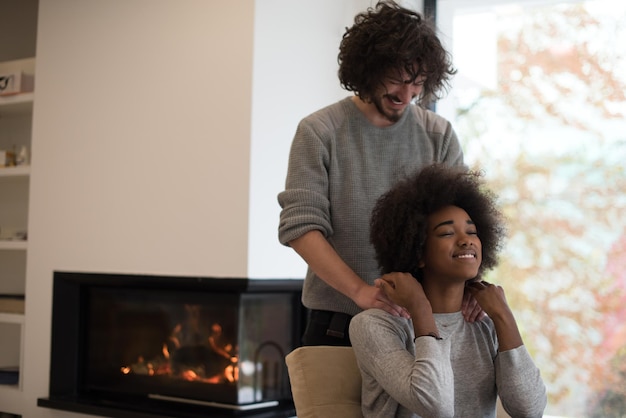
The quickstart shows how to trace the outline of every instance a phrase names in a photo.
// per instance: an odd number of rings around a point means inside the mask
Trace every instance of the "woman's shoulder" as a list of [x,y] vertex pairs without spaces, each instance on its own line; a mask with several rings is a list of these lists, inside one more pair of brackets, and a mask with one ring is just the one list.
[[360,312],[354,316],[353,320],[367,322],[375,321],[380,322],[384,322],[393,321],[396,317],[381,309],[377,308],[369,308],[371,309],[366,309]]
[[387,362],[392,360],[395,355],[408,356],[410,363],[415,354],[414,334],[411,320],[395,316],[379,309],[369,309],[356,315],[351,322],[349,332],[351,344],[360,363],[375,361],[378,365],[382,364],[379,357],[382,352]]
[[405,334],[409,333],[412,328],[410,320],[400,317],[395,316],[381,309],[371,308],[363,311],[354,316],[350,324],[350,335],[357,334],[364,334],[368,335],[372,334],[389,333],[398,334],[398,332]]
[[467,324],[467,328],[475,335],[473,336],[481,335],[492,345],[497,346],[497,335],[494,324],[492,319],[487,316],[477,321],[470,324]]

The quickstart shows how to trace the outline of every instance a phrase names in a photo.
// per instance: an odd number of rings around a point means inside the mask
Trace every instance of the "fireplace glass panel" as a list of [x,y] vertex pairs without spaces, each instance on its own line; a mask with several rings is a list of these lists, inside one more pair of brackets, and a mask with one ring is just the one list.
[[92,287],[88,289],[85,342],[86,364],[84,388],[88,394],[145,395],[205,400],[233,404],[244,404],[290,398],[288,379],[284,365],[284,356],[291,349],[294,340],[292,322],[294,316],[292,295],[287,293],[213,293],[186,291],[131,289]]

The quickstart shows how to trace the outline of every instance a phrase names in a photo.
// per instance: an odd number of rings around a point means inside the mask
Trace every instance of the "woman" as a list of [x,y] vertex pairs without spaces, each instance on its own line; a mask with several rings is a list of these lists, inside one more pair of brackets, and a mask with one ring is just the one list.
[[[392,301],[409,311],[411,319],[394,316],[378,309],[369,309],[355,316],[350,326],[350,336],[363,379],[362,408],[365,417],[413,417],[417,416],[496,417],[496,401],[499,396],[506,411],[513,417],[541,417],[546,405],[546,390],[539,373],[524,345],[514,317],[508,305],[502,288],[481,280],[483,273],[497,264],[497,255],[505,235],[504,223],[494,195],[485,188],[478,173],[433,164],[397,184],[377,201],[371,219],[371,239],[383,276],[376,283]],[[466,288],[489,316],[485,320],[471,323],[463,320],[461,306]]]

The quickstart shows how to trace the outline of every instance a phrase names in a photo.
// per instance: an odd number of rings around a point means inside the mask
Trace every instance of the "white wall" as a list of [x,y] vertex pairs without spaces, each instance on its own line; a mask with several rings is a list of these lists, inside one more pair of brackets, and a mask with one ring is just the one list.
[[298,121],[307,114],[348,94],[338,87],[336,58],[339,40],[356,12],[376,2],[371,0],[317,0],[313,2],[286,0],[246,0],[222,2],[199,0],[40,0],[39,11],[29,219],[29,245],[27,267],[24,387],[14,402],[24,406],[19,412],[29,418],[78,416],[35,406],[38,398],[48,395],[52,276],[54,270],[72,270],[236,277],[302,277],[304,266],[293,252],[277,242],[278,204],[275,196],[283,187],[289,145]]
[[[280,209],[276,196],[284,187],[289,148],[299,120],[305,116],[350,94],[340,88],[337,73],[337,57],[339,44],[346,27],[352,25],[355,14],[376,2],[369,0],[317,0],[313,2],[281,0],[263,0],[257,2],[255,15],[253,99],[251,143],[250,218],[248,276],[253,277],[304,277],[306,266],[296,253],[278,242],[278,224]],[[278,9],[285,18],[276,19]]]
[[[375,5],[377,0],[318,0],[312,1],[263,0],[257,1],[255,14],[253,98],[251,144],[251,160],[248,276],[268,278],[274,277],[297,278],[305,277],[306,265],[294,251],[279,244],[277,231],[280,208],[277,201],[277,195],[284,187],[289,148],[299,120],[320,108],[352,94],[341,89],[337,75],[339,44],[346,28],[353,24],[355,14]],[[405,7],[420,11],[424,8],[422,0],[406,0],[397,2]]]
[[52,273],[55,269],[184,275],[245,276],[247,272],[248,197],[254,1],[218,2],[202,0],[41,0],[38,31],[28,254],[24,395],[27,408],[24,417],[52,416],[63,417],[71,414],[36,407],[36,398],[48,395],[48,385]]

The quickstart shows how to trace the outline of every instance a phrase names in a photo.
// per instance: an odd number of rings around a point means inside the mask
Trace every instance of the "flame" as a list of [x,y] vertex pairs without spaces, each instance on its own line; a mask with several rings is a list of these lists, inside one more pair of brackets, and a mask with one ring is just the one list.
[[232,383],[238,381],[239,377],[239,369],[238,367],[233,365],[229,365],[225,370],[225,376],[228,381]]
[[181,340],[179,337],[182,327],[180,323],[176,325],[167,341],[162,344],[161,351],[161,355],[147,361],[141,354],[135,363],[120,368],[122,374],[127,375],[133,374],[151,376],[168,376],[182,379],[186,381],[195,381],[213,384],[218,384],[226,382],[233,383],[239,381],[239,373],[238,356],[231,353],[237,350],[231,344],[227,344],[220,346],[217,341],[222,333],[222,329],[220,325],[215,323],[211,327],[211,334],[206,341],[206,348],[224,358],[228,358],[229,364],[225,366],[222,371],[206,377],[204,367],[200,364],[195,367],[188,367],[183,370],[174,371],[172,367],[172,356],[173,352],[182,348]]
[[181,376],[184,380],[191,381],[198,380],[198,375],[192,370],[185,370],[181,375]]

